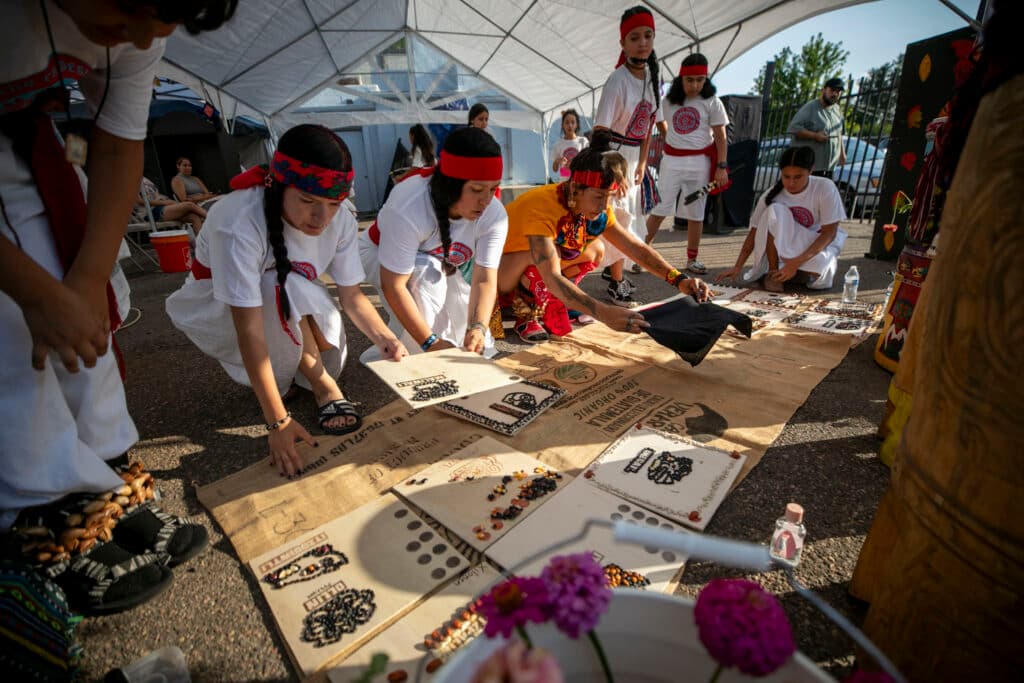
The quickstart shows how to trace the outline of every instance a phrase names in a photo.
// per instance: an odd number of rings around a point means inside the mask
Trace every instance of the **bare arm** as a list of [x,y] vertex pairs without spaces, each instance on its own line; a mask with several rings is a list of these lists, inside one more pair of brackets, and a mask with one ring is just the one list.
[[172,192],[179,202],[183,202],[188,200],[183,181],[177,176],[172,179],[171,185]]
[[727,270],[717,274],[715,277],[715,283],[727,280],[737,280],[743,267],[753,250],[755,242],[757,228],[752,225],[742,245],[734,266]]
[[[717,158],[719,163],[726,162],[728,157],[727,144],[727,134],[725,125],[711,126],[714,143],[716,148]],[[728,180],[728,171],[723,168],[717,168],[713,170],[716,184],[720,186],[724,185]]]
[[[380,266],[380,276],[382,293],[390,307],[404,328],[417,343],[421,344],[427,340],[433,332],[422,316],[408,288],[409,274],[399,274]],[[437,350],[451,347],[449,343],[439,339],[430,349]]]
[[383,357],[397,361],[408,354],[407,350],[386,325],[372,304],[362,292],[358,284],[350,286],[338,286],[338,296],[343,309],[359,329],[378,347]]
[[294,444],[299,437],[311,445],[316,445],[311,436],[297,420],[290,418],[277,388],[265,341],[262,309],[257,307],[247,308],[231,306],[230,310],[238,341],[242,361],[267,425],[281,422],[279,428],[268,433],[271,462],[277,465],[283,474],[290,475],[302,468],[302,461]]

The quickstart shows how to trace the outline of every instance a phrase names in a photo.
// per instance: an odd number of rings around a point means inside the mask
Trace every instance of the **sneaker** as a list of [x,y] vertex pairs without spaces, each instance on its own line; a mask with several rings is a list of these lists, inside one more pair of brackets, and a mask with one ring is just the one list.
[[639,264],[633,263],[629,270],[635,274],[640,274],[644,272],[643,267]]
[[632,297],[632,283],[625,279],[619,282],[613,282],[609,286],[607,291],[612,303],[621,307],[628,308],[636,308],[641,304]]
[[688,260],[686,269],[691,272],[697,274],[704,274],[708,271],[705,265],[695,258]]
[[610,282],[614,282],[611,275],[610,266],[608,266],[603,268],[601,274],[601,278]]
[[527,343],[533,344],[548,341],[549,337],[547,332],[536,320],[527,320],[516,325],[515,328],[521,340]]

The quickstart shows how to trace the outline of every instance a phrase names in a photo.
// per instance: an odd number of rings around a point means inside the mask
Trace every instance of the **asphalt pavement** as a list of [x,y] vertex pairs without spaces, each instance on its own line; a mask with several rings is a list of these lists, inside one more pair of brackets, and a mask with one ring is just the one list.
[[[216,362],[204,356],[172,326],[164,311],[164,299],[182,283],[185,274],[164,274],[140,260],[144,268],[125,263],[134,305],[142,318],[116,335],[128,364],[127,401],[142,438],[132,455],[143,460],[157,478],[168,512],[194,515],[210,531],[210,548],[175,572],[175,582],[165,594],[131,612],[84,620],[77,633],[85,649],[83,680],[99,680],[108,671],[165,645],[177,645],[185,652],[193,681],[297,681],[255,580],[239,562],[227,538],[195,498],[194,486],[215,481],[265,458],[264,421],[250,389],[234,384]],[[802,503],[809,537],[797,573],[799,579],[859,625],[865,607],[847,596],[846,588],[877,505],[887,485],[890,471],[878,460],[875,433],[882,414],[890,375],[872,361],[875,336],[855,349],[818,385],[753,471],[724,501],[705,533],[766,544],[787,502]],[[790,588],[777,570],[755,577],[780,597],[792,624],[799,649],[839,679],[851,670],[854,644]],[[850,221],[837,286],[827,295],[838,298],[847,265],[859,265],[862,300],[882,302],[893,264],[866,259],[872,226]],[[394,399],[393,393],[355,359],[369,342],[348,322],[350,360],[341,377],[342,388],[369,413]],[[731,265],[746,232],[740,229],[730,235],[705,235],[700,256],[713,273]],[[706,563],[689,563],[678,592],[692,598],[710,578],[743,574]],[[655,244],[671,263],[685,264],[685,232],[674,231],[667,220]],[[652,275],[630,275],[638,287],[637,298],[650,302],[670,295],[673,289]],[[313,398],[302,390],[287,405],[312,425]],[[584,280],[583,289],[602,298],[606,283],[594,274]],[[517,338],[499,342],[499,350],[512,353],[525,347]],[[376,293],[368,285],[365,291],[377,301]]]

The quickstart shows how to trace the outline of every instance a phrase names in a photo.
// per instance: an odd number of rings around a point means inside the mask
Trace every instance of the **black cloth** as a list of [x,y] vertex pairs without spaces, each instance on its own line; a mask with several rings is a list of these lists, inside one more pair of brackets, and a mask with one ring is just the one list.
[[690,295],[642,311],[644,318],[650,325],[645,331],[657,342],[674,351],[684,360],[695,366],[700,363],[730,324],[749,339],[752,333],[752,321],[748,316],[712,303],[698,303]]

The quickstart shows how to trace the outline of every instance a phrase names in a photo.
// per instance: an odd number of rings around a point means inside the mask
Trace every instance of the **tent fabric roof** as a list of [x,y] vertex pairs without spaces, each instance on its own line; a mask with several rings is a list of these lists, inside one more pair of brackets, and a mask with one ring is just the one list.
[[[618,20],[626,5],[590,0],[244,0],[232,21],[216,32],[192,36],[180,29],[169,38],[161,74],[193,87],[226,113],[257,115],[270,121],[295,118],[292,110],[376,53],[404,36],[413,36],[443,53],[466,71],[502,90],[527,109],[527,117],[491,112],[496,124],[537,129],[552,112],[571,104],[590,114],[619,53]],[[771,34],[814,15],[866,1],[858,0],[658,0],[641,3],[652,9],[657,27],[656,49],[666,73],[673,73],[685,53],[702,51],[716,70]],[[416,88],[411,68],[407,82],[394,84],[405,93],[390,111],[378,111],[374,120],[405,121],[453,118],[453,111],[423,117],[431,109]]]

